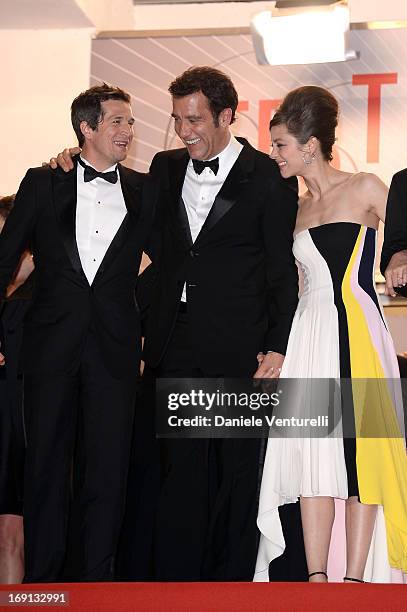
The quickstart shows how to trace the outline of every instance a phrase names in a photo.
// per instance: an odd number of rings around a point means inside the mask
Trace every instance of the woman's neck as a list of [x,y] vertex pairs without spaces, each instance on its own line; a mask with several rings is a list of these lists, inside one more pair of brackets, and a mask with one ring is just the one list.
[[324,195],[328,191],[337,183],[338,177],[341,173],[341,172],[332,167],[327,161],[315,159],[314,162],[307,167],[302,176],[311,197],[314,201],[320,200]]

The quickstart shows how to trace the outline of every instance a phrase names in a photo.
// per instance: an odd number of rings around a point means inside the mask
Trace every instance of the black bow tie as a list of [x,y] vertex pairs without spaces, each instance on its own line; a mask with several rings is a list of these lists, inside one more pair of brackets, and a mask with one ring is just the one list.
[[193,166],[196,173],[199,175],[202,173],[205,167],[209,167],[215,175],[218,173],[219,167],[219,158],[217,157],[209,161],[203,161],[195,159],[192,159]]
[[93,180],[98,177],[103,179],[110,183],[114,184],[118,181],[117,170],[117,165],[115,170],[107,172],[100,172],[94,169],[93,167],[86,164],[79,158],[78,161],[84,168],[84,182],[89,182]]

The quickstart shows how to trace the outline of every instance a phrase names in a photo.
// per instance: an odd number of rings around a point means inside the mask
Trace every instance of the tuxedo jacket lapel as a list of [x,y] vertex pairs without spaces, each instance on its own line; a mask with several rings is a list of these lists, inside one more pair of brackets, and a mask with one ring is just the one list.
[[181,150],[179,157],[173,158],[169,158],[169,176],[170,188],[172,199],[172,205],[174,210],[176,222],[179,230],[188,245],[192,245],[192,238],[187,213],[182,197],[182,189],[189,160],[189,156],[187,150]]
[[118,163],[118,170],[120,177],[121,186],[124,199],[128,214],[133,222],[135,223],[140,213],[141,205],[141,198],[140,198],[142,183],[136,183],[134,179],[135,174],[130,170]]
[[[216,197],[209,213],[195,243],[199,243],[218,222],[237,202],[242,192],[243,185],[248,182],[254,169],[255,157],[255,151],[245,139],[238,139],[244,146],[239,156],[228,175],[222,187]],[[168,166],[171,197],[177,227],[188,245],[193,244],[187,213],[182,198],[182,189],[188,163],[190,158],[186,149],[181,149],[174,157],[170,157]]]
[[127,209],[127,213],[108,248],[92,283],[95,284],[102,274],[106,271],[120,251],[127,238],[130,229],[136,223],[140,213],[142,193],[141,192],[141,183],[136,184],[132,176],[132,172],[118,163],[118,169],[120,176],[121,187],[125,203]]
[[74,169],[67,173],[58,167],[53,173],[52,177],[53,193],[53,201],[60,233],[65,249],[73,267],[82,277],[86,278],[81,263],[76,240],[76,216],[77,194],[77,174],[75,165]]
[[218,222],[236,203],[242,193],[244,184],[248,182],[251,174],[254,168],[254,162],[255,158],[252,152],[251,147],[245,140],[245,145],[235,163],[231,169],[215,199],[210,211],[201,230],[196,239],[195,244],[199,243]]

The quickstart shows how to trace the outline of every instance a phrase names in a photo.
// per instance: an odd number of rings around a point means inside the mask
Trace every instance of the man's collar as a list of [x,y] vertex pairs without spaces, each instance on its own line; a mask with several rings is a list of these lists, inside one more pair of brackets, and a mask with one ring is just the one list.
[[[115,164],[108,168],[99,171],[102,172],[108,172],[113,171],[117,169],[118,165],[116,162]],[[84,164],[92,167],[96,170],[92,164],[81,154],[79,156],[81,160],[82,160]]]

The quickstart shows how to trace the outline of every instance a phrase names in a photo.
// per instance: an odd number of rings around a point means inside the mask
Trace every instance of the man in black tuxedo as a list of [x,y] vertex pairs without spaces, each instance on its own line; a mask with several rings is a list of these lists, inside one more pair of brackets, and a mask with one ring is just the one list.
[[387,202],[384,236],[384,240],[381,259],[381,270],[386,279],[386,286],[385,291],[387,295],[396,296],[397,293],[407,298],[407,168],[393,175]]
[[[81,93],[72,103],[72,122],[83,153],[74,160],[74,169],[67,173],[49,168],[30,168],[21,184],[14,207],[0,237],[0,293],[3,297],[23,249],[30,243],[36,266],[36,287],[32,305],[25,320],[22,354],[25,379],[25,405],[28,446],[25,475],[24,508],[26,582],[54,581],[62,578],[72,580],[109,580],[124,508],[126,476],[128,468],[136,386],[141,351],[139,314],[134,295],[142,250],[146,250],[154,213],[154,189],[145,176],[121,166],[119,162],[125,159],[133,137],[133,118],[128,93],[105,84]],[[71,472],[74,486],[70,508]]]
[[[159,223],[162,239],[160,261],[144,272],[145,284],[156,274],[144,345],[145,377],[206,378],[227,377],[277,377],[281,368],[298,296],[298,275],[292,252],[293,233],[297,209],[297,182],[282,180],[277,164],[243,139],[236,139],[230,132],[238,102],[237,93],[229,77],[214,68],[199,67],[188,70],[170,84],[176,133],[186,148],[157,153],[152,162],[150,172],[161,184]],[[176,439],[157,442],[160,468],[158,493],[151,505],[151,512],[141,511],[128,566],[138,567],[137,549],[152,549],[147,571],[123,573],[127,578],[149,578],[161,580],[253,580],[258,541],[256,523],[258,490],[261,473],[261,440],[236,439],[232,440]],[[300,580],[306,577],[306,568],[297,507],[289,536],[295,532],[296,560],[283,561],[277,578]],[[127,526],[137,516],[132,510],[127,512]],[[259,368],[256,355],[263,351],[266,355]],[[144,480],[151,493],[152,475]],[[139,285],[142,301],[144,283]],[[153,514],[155,524],[147,526]]]
[[[282,364],[298,296],[298,275],[292,252],[293,234],[297,209],[297,182],[282,180],[277,164],[266,155],[252,148],[246,140],[234,138],[230,131],[238,103],[237,92],[228,76],[211,67],[197,67],[187,71],[170,84],[175,129],[186,148],[160,152],[154,157],[150,170],[153,180],[161,187],[155,227],[160,239],[159,256],[140,278],[137,294],[140,305],[150,304],[144,348],[145,370],[142,402],[138,402],[134,455],[131,463],[126,514],[118,573],[119,578],[133,580],[253,580],[258,543],[257,502],[261,474],[262,445],[260,440],[155,440],[154,404],[150,389],[157,377],[197,378],[230,377],[277,377]],[[298,504],[289,504],[281,512],[288,551],[273,564],[271,580],[304,580],[307,576]],[[71,151],[66,150],[56,159],[63,168],[69,169]],[[259,352],[267,353],[259,368],[256,357]]]

